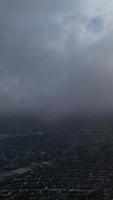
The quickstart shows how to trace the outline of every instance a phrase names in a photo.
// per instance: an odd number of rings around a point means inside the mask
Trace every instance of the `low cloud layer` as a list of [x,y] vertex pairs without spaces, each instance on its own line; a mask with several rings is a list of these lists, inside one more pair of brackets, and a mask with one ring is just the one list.
[[1,0],[0,3],[0,84],[0,110],[3,112],[29,112],[36,113],[41,112],[60,115],[66,112],[113,110],[113,25],[113,1],[111,0],[69,0],[46,0]]

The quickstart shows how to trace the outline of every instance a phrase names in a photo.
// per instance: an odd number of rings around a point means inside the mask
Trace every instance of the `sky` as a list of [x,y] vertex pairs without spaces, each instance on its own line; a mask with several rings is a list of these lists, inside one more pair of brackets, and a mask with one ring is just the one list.
[[47,116],[54,115],[60,116],[68,112],[91,111],[100,111],[113,110],[113,11],[113,0],[38,0],[0,0],[0,112],[9,112],[22,113],[26,112],[33,113],[45,113]]

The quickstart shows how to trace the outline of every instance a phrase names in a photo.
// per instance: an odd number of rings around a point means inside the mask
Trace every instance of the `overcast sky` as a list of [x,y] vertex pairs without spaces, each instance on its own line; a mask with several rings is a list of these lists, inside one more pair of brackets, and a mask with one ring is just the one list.
[[62,113],[74,111],[113,110],[113,0],[0,0],[0,110],[4,112],[37,112],[42,111],[51,114],[61,115]]

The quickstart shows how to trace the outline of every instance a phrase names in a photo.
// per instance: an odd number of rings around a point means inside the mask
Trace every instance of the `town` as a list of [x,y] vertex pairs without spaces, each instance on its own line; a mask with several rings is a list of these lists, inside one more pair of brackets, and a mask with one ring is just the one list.
[[91,127],[79,128],[71,125],[72,128],[69,133],[70,126],[65,128],[61,124],[42,129],[37,129],[25,134],[15,135],[6,134],[0,136],[0,199],[9,199],[15,200],[22,199],[31,200],[35,199],[44,200],[67,200],[72,199],[83,200],[95,200],[112,199],[113,197],[113,131],[112,127],[100,128],[102,127],[92,128]]

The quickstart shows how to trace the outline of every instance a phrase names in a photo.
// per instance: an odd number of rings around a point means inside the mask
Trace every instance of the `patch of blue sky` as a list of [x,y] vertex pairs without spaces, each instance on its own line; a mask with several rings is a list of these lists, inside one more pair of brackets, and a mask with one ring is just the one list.
[[104,22],[102,18],[100,17],[94,17],[96,18],[92,18],[88,23],[87,26],[88,30],[89,30],[95,33],[99,33],[103,32],[104,28]]

